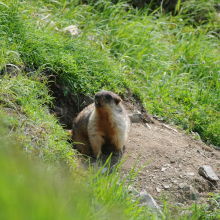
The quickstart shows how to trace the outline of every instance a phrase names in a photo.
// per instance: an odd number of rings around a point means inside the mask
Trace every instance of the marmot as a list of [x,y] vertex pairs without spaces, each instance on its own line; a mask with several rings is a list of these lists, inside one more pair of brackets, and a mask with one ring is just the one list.
[[88,155],[92,155],[92,153],[94,157],[100,157],[102,154],[102,145],[112,145],[114,148],[114,152],[118,153],[122,152],[123,147],[128,137],[128,133],[130,129],[130,120],[122,103],[122,99],[114,93],[109,91],[102,90],[95,95],[95,103],[91,104],[84,109],[79,114],[75,119],[73,125],[72,134],[72,138],[76,143],[75,148],[82,153]]

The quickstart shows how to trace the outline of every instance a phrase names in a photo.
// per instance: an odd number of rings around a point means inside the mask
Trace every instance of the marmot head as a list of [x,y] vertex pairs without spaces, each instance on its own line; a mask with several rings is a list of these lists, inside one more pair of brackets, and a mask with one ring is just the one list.
[[114,105],[118,105],[122,100],[118,95],[112,92],[103,90],[101,91],[95,95],[95,107],[99,108],[102,107],[106,107],[108,105],[112,106]]

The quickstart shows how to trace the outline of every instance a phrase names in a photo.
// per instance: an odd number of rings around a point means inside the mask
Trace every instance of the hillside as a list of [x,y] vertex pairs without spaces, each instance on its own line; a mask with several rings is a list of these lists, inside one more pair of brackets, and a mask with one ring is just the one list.
[[[174,11],[168,12],[166,8],[147,5],[143,8],[135,8],[124,2],[113,3],[109,1],[91,1],[90,3],[78,1],[15,1],[7,0],[0,3],[0,43],[1,47],[0,66],[0,115],[5,146],[10,145],[11,137],[15,137],[13,145],[25,152],[21,157],[38,158],[45,166],[53,167],[62,176],[65,172],[67,185],[72,181],[81,182],[90,193],[92,197],[85,197],[88,207],[92,207],[81,219],[94,219],[106,217],[114,218],[121,209],[120,219],[161,219],[177,219],[172,208],[175,204],[168,205],[162,197],[161,203],[164,215],[160,216],[137,204],[129,193],[127,182],[121,180],[119,169],[126,171],[132,178],[141,177],[132,168],[139,154],[127,158],[120,168],[116,167],[112,174],[102,175],[99,171],[96,176],[92,171],[84,172],[80,164],[80,157],[69,141],[68,135],[64,128],[71,128],[72,120],[98,90],[104,89],[116,92],[126,101],[129,96],[128,91],[131,91],[132,96],[127,107],[134,104],[136,100],[157,120],[172,124],[186,142],[180,146],[181,155],[174,155],[178,148],[171,140],[174,136],[158,125],[154,124],[151,131],[143,125],[134,125],[125,155],[139,144],[145,160],[152,159],[146,155],[158,158],[152,153],[157,151],[163,155],[164,164],[168,151],[177,160],[184,158],[187,150],[192,156],[196,149],[206,155],[202,148],[217,151],[207,159],[196,161],[195,167],[204,162],[209,162],[218,175],[218,166],[219,151],[215,150],[220,144],[220,52],[219,34],[220,30],[219,4],[217,0],[205,1],[179,1]],[[202,206],[193,205],[187,208],[189,212],[193,210],[192,219],[219,219],[219,189],[213,191],[208,189],[204,191],[205,197],[210,198],[208,203],[202,199]],[[155,135],[160,139],[161,145],[149,148],[145,145]],[[178,219],[189,219],[187,213],[181,211]],[[195,144],[193,149],[188,149],[191,141]],[[64,29],[72,24],[72,31]],[[200,137],[198,146],[194,139]],[[167,144],[168,135],[172,144]],[[135,141],[136,134],[141,139]],[[189,161],[192,165],[195,156]],[[28,174],[32,180],[34,174]],[[42,181],[47,179],[43,174]],[[55,186],[55,191],[61,189]],[[45,204],[50,203],[45,198]],[[181,162],[184,167],[186,162]],[[156,133],[163,129],[162,133]],[[14,160],[12,155],[10,161]]]

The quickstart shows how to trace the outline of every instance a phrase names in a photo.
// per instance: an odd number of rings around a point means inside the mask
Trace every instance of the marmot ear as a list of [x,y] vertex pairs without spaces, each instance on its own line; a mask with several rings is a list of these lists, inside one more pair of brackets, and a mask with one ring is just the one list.
[[121,98],[116,98],[118,99],[115,99],[116,104],[120,103],[122,100]]

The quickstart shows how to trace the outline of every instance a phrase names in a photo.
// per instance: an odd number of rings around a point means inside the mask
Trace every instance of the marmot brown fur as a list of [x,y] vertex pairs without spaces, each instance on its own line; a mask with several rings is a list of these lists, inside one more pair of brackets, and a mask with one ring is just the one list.
[[89,105],[82,111],[79,114],[75,119],[73,125],[72,134],[72,138],[76,143],[75,148],[79,150],[83,154],[89,155],[93,154],[93,156],[98,157],[102,155],[102,145],[112,145],[115,152],[122,152],[123,147],[128,137],[128,133],[130,129],[130,120],[122,103],[121,102],[121,98],[113,92],[103,90],[95,95],[95,103]]

